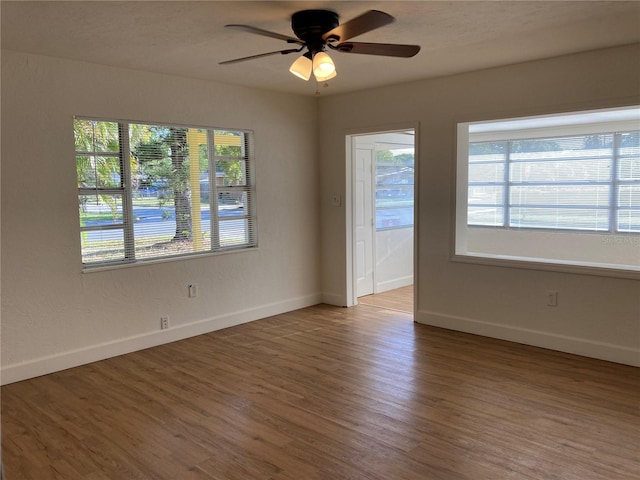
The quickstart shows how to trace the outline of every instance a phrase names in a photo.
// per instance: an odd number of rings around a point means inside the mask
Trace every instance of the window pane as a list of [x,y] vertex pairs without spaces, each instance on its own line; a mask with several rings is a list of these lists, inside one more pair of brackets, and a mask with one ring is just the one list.
[[618,176],[619,180],[627,181],[632,180],[636,181],[640,181],[640,157],[624,157],[619,159]]
[[244,155],[245,134],[243,132],[216,130],[214,133],[215,155],[220,156],[243,157]]
[[481,163],[477,164],[469,164],[469,174],[468,179],[469,183],[477,183],[500,182],[504,182],[504,175],[505,163]]
[[414,185],[389,185],[376,188],[376,199],[375,203],[376,209],[376,229],[409,227],[413,225]]
[[476,142],[469,144],[469,163],[480,162],[488,162],[486,161],[495,162],[500,161],[504,162],[506,158],[507,146],[507,142]]
[[143,196],[134,198],[133,203],[135,250],[136,258],[140,259],[206,251],[211,248],[211,232],[210,209],[208,204],[201,204],[198,211],[193,204],[187,218],[190,230],[180,235],[177,230],[176,213],[175,205],[171,197],[160,197],[156,191],[156,196]]
[[636,185],[623,185],[619,187],[618,202],[618,206],[623,207],[633,207],[640,208],[640,184]]
[[412,185],[394,185],[383,188],[378,188],[376,191],[376,207],[389,207],[402,205],[413,204],[414,186]]
[[168,222],[170,233],[160,231],[152,232],[145,232],[141,230],[143,226],[135,225],[135,258],[141,260],[153,258],[157,258],[195,253],[209,251],[211,248],[211,240],[210,229],[207,224],[206,230],[201,233],[199,242],[186,239],[182,240],[173,240],[175,229],[175,223]]
[[376,229],[394,228],[409,227],[413,225],[414,208],[412,203],[411,205],[401,206],[394,208],[388,208],[376,209]]
[[468,189],[468,201],[469,205],[502,205],[503,201],[504,190],[504,186],[470,186]]
[[237,160],[218,160],[216,163],[216,185],[221,186],[243,186],[247,185],[246,161],[239,159]]
[[243,216],[247,214],[249,206],[248,197],[248,192],[244,191],[233,190],[229,191],[219,191],[218,196],[218,213],[220,217],[227,216]]
[[621,185],[618,189],[618,206],[623,207],[635,207],[640,208],[640,183],[636,185]]
[[389,164],[382,164],[378,163],[376,166],[376,186],[399,185],[414,185],[414,169],[413,165],[405,165],[397,163]]
[[586,158],[596,158],[611,155],[613,143],[613,134],[606,134],[604,135],[595,135],[564,137],[554,138],[517,140],[511,142],[511,161],[548,160],[562,160]]
[[209,181],[208,169],[209,165],[207,131],[202,129],[154,125],[137,124],[130,126],[131,152],[136,160],[135,167],[133,198],[134,230],[136,258],[158,257],[203,251],[208,248],[204,238],[210,238]]
[[547,183],[558,182],[610,181],[611,176],[611,166],[612,162],[611,158],[598,158],[600,159],[557,161],[525,162],[516,162],[511,165],[510,170],[510,180],[513,182],[543,182]]
[[221,218],[220,221],[219,233],[220,239],[220,246],[223,247],[235,246],[249,244],[250,237],[249,224],[247,219],[229,219]]
[[75,147],[76,151],[87,152],[119,152],[119,138],[118,123],[101,121],[90,120],[74,119],[74,127]]
[[620,140],[618,154],[622,157],[636,157],[640,156],[640,131],[634,131],[632,132],[628,132],[620,133]]
[[82,261],[84,264],[93,263],[100,263],[112,261],[121,261],[125,259],[124,237],[124,233],[122,229],[110,229],[106,230],[81,231]]
[[483,207],[469,206],[467,214],[467,225],[484,226],[504,226],[504,210],[501,206],[489,207],[491,206]]
[[96,227],[103,226],[122,225],[123,221],[122,206],[122,195],[104,194],[87,195],[79,194],[79,205],[80,227]]
[[580,209],[558,208],[530,207],[511,207],[509,211],[510,213],[510,227],[517,227],[543,228],[554,229],[569,229],[584,230],[605,231],[609,229],[609,211],[606,209],[590,209],[584,208]]
[[119,157],[93,156],[76,156],[76,164],[78,187],[83,188],[121,188],[120,162]]
[[413,226],[414,220],[414,154],[413,149],[401,149],[397,150],[378,148],[375,153],[375,225],[377,230],[396,228],[404,228]]
[[513,186],[510,190],[510,205],[566,206],[591,206],[608,207],[610,200],[610,185],[537,185],[535,186]]
[[[640,209],[631,209],[627,210],[618,210],[618,231],[625,232],[636,232],[640,233]],[[635,241],[640,242],[640,238],[635,237]]]
[[505,173],[508,148],[508,142],[476,142],[469,144],[468,173],[468,193],[467,224],[477,226],[504,226],[504,210],[503,206],[505,187]]

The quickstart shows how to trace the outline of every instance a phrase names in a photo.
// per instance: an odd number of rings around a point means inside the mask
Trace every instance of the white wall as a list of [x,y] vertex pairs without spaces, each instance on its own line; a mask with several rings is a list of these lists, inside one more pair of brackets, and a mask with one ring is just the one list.
[[538,232],[476,227],[463,229],[464,234],[458,236],[457,246],[460,247],[457,253],[463,255],[495,256],[519,257],[527,261],[533,261],[549,259],[562,260],[581,266],[595,266],[620,270],[629,270],[632,275],[638,275],[640,268],[640,237],[636,235],[619,234],[615,235],[608,235],[585,233],[556,232],[548,230]]
[[[106,67],[46,57],[2,51],[2,355],[3,379],[6,383],[320,302],[319,227],[317,141],[317,107],[315,98],[283,95],[189,79]],[[72,122],[73,115],[255,130],[259,249],[242,252],[81,274],[80,242]],[[172,329],[159,331],[159,318],[168,314]],[[198,284],[198,298],[187,298],[187,284]]]
[[[639,280],[451,262],[456,154],[455,149],[456,123],[462,122],[609,107],[640,103],[640,45],[632,45],[469,73],[320,99],[320,162],[323,166],[321,190],[323,289],[325,301],[346,305],[345,210],[330,207],[330,194],[345,191],[345,135],[351,131],[375,131],[385,124],[415,122],[419,124],[419,177],[417,184],[418,231],[417,236],[417,321],[625,363],[640,365],[640,284]],[[558,290],[559,306],[546,307],[546,290]]]
[[379,293],[393,289],[411,285],[413,281],[413,240],[414,228],[399,228],[401,229],[382,230],[375,233],[376,280],[375,292]]
[[[322,298],[336,304],[346,304],[346,242],[345,209],[330,206],[334,193],[345,195],[345,135],[351,131],[381,131],[394,124],[419,124],[418,235],[417,283],[418,321],[633,364],[640,364],[640,282],[636,280],[450,262],[455,154],[455,124],[459,122],[624,105],[640,102],[640,45],[634,45],[339,96],[320,97],[318,114],[315,98],[289,96],[171,76],[166,76],[6,51],[2,51],[2,187],[2,381],[6,383],[316,303]],[[72,124],[73,115],[248,129],[255,131],[260,249],[252,251],[81,274]],[[545,307],[548,289],[559,291],[559,307]],[[159,316],[169,314],[173,328],[159,332]],[[190,300],[185,289],[188,283],[198,283],[200,296]]]

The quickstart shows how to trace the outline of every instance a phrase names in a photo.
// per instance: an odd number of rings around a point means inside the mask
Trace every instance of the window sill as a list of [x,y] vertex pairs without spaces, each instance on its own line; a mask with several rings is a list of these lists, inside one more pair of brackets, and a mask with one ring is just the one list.
[[243,248],[231,248],[210,252],[193,253],[186,255],[179,255],[154,259],[133,261],[134,262],[124,262],[116,264],[109,264],[85,267],[82,268],[82,274],[90,273],[134,267],[146,266],[164,263],[180,261],[187,261],[222,255],[232,254],[249,251],[254,251],[258,250],[258,246],[248,246]]
[[455,254],[449,259],[453,262],[503,267],[566,273],[608,277],[636,280],[640,280],[640,266],[626,268],[621,266],[605,264],[573,263],[556,263],[550,260],[546,261],[540,259],[521,257],[493,256],[466,254],[465,255]]

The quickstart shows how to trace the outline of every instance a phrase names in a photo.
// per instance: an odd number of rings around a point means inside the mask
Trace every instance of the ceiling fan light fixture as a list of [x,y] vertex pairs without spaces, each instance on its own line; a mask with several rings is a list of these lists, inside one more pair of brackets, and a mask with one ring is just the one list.
[[337,73],[335,69],[333,72],[326,76],[322,77],[315,75],[316,81],[320,82],[324,82],[333,78],[337,76]]
[[313,57],[313,72],[315,76],[318,81],[322,81],[327,80],[336,76],[336,72],[335,65],[333,61],[326,52],[320,52],[316,53]]
[[309,54],[305,54],[300,57],[294,61],[290,67],[289,71],[296,76],[306,81],[310,79],[312,71],[312,62]]

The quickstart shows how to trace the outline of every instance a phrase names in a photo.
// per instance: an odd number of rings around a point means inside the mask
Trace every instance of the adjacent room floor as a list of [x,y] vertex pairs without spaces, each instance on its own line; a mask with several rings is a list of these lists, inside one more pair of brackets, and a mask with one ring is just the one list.
[[377,294],[363,296],[358,298],[358,303],[364,305],[376,306],[382,308],[390,309],[408,313],[413,313],[414,308],[413,285],[411,285]]

